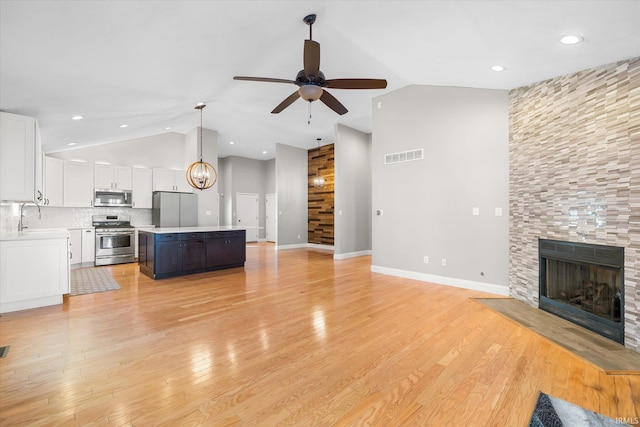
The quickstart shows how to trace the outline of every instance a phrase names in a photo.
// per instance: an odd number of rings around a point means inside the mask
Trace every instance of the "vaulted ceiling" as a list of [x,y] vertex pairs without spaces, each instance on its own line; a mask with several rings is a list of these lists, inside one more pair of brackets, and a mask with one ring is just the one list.
[[[204,127],[218,131],[219,157],[235,155],[259,159],[273,158],[276,142],[304,148],[314,147],[318,137],[331,142],[336,122],[367,132],[371,130],[372,98],[411,84],[509,89],[595,66],[640,55],[640,1],[221,1],[26,1],[0,0],[0,110],[38,117],[45,153],[172,132],[185,133],[199,125],[199,114],[194,108],[199,101],[208,104],[203,113]],[[269,112],[297,88],[291,84],[233,81],[233,75],[294,79],[301,67],[304,40],[309,37],[309,28],[301,19],[311,13],[317,14],[312,38],[321,44],[321,69],[328,78],[385,78],[389,86],[382,90],[329,90],[350,111],[341,117],[319,102],[312,103],[310,125],[308,121],[309,105],[300,99],[278,115]],[[558,39],[567,33],[583,36],[584,42],[571,46],[561,44]],[[490,70],[493,64],[506,67],[501,73]],[[75,115],[83,116],[83,120],[70,120]]]

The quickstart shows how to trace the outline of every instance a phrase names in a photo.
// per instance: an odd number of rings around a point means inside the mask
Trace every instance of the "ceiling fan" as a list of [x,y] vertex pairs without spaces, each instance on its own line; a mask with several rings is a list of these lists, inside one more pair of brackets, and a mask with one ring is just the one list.
[[281,102],[271,113],[276,114],[281,112],[299,98],[301,98],[310,103],[318,99],[341,116],[349,111],[333,96],[324,88],[347,89],[384,89],[387,85],[387,81],[383,79],[351,78],[343,79],[332,79],[326,80],[324,75],[320,68],[320,44],[312,39],[312,26],[316,18],[315,14],[304,16],[303,20],[309,27],[309,39],[304,41],[303,65],[304,69],[299,71],[295,80],[257,77],[235,76],[233,80],[242,80],[263,82],[288,83],[296,85],[300,88]]

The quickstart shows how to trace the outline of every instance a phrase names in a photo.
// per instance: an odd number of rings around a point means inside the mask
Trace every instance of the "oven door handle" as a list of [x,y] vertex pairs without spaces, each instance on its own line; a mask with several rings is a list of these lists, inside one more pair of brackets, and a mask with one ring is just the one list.
[[124,232],[96,232],[96,236],[104,236],[123,235],[134,235],[134,232],[129,232],[131,231],[126,232],[122,231]]

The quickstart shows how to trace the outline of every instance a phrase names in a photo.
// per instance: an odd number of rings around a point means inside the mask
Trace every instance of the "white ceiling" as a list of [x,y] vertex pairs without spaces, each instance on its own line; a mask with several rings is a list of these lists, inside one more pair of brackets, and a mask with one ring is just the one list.
[[[317,137],[332,143],[335,122],[364,131],[371,131],[372,98],[411,84],[510,89],[576,71],[640,55],[640,1],[192,1],[0,1],[0,110],[37,117],[40,124],[44,152],[69,150],[68,142],[77,142],[76,148],[169,132],[185,133],[199,125],[199,114],[193,106],[205,101],[204,127],[219,131],[219,157],[235,155],[259,159],[274,158],[276,142],[304,148],[315,147]],[[387,78],[386,90],[330,90],[350,111],[341,117],[319,102],[313,103],[311,124],[307,124],[308,105],[300,99],[277,116],[269,112],[298,88],[294,85],[233,81],[233,75],[294,79],[302,64],[303,43],[310,33],[302,18],[309,13],[318,14],[312,38],[321,44],[321,69],[328,78]],[[560,45],[559,37],[569,33],[584,36],[584,43],[572,46]],[[507,69],[500,73],[489,70],[496,63]],[[84,115],[83,121],[70,120],[73,115]]]

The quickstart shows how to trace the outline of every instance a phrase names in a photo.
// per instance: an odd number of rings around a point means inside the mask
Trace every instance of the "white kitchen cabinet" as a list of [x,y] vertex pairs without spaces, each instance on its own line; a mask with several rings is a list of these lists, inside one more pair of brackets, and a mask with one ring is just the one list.
[[82,229],[69,229],[70,238],[69,249],[69,258],[71,266],[82,263]]
[[43,154],[41,148],[41,136],[37,119],[35,125],[35,134],[36,138],[35,151],[35,186],[34,190],[35,196],[35,202],[39,204],[44,204],[44,184],[43,161]]
[[102,164],[94,164],[94,187],[101,189],[111,189],[132,190],[132,168],[127,166],[122,166]]
[[41,152],[38,125],[35,118],[8,113],[0,111],[0,200],[15,201],[21,202],[30,201],[38,202],[42,200],[42,179],[40,159]]
[[153,191],[185,192],[193,193],[193,188],[187,183],[185,171],[157,168],[153,168]]
[[176,171],[176,187],[178,192],[194,193],[193,192],[193,187],[191,187],[188,183],[186,176],[186,171]]
[[94,177],[93,164],[80,162],[65,161],[64,166],[64,174],[63,205],[66,207],[91,207],[93,203]]
[[64,201],[63,197],[64,179],[64,160],[46,156],[44,156],[44,194],[43,205],[57,207],[62,207]]
[[83,266],[92,265],[95,263],[95,246],[96,242],[95,233],[95,228],[83,228],[81,231],[82,236],[81,241],[82,246],[81,251],[81,259]]
[[133,168],[133,178],[132,197],[133,201],[132,206],[134,208],[143,208],[152,209],[153,178],[153,173],[151,169]]
[[49,239],[24,239],[0,241],[0,313],[58,304],[62,304],[62,295],[70,292],[68,249],[68,237]]

